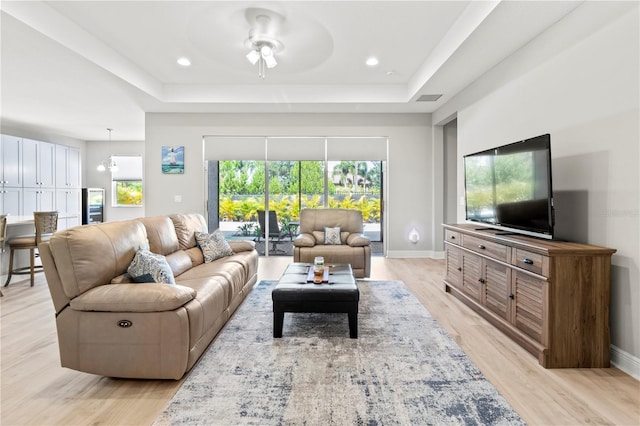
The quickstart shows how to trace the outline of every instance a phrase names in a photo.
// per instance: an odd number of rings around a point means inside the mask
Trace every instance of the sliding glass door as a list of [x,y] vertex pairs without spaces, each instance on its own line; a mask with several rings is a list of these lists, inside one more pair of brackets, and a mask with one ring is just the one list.
[[329,200],[329,207],[356,209],[362,211],[365,233],[372,241],[381,242],[382,238],[381,226],[382,220],[382,179],[383,161],[329,161],[328,168],[331,180]]
[[[307,208],[340,208],[359,209],[363,214],[365,233],[373,242],[383,242],[383,176],[386,154],[386,138],[296,138],[280,137],[258,138],[210,137],[212,142],[218,142],[217,148],[228,147],[233,142],[233,148],[215,154],[221,159],[208,162],[208,191],[209,225],[220,227],[228,238],[252,238],[259,242],[264,236],[258,218],[260,210],[274,210],[281,238],[292,240],[298,232],[300,210]],[[254,149],[248,152],[237,147],[243,145]],[[205,157],[209,157],[207,150],[208,137],[205,141]],[[337,148],[341,149],[347,159],[342,159]],[[269,245],[265,243],[264,252],[269,254]],[[377,250],[380,254],[383,248],[379,244]],[[270,230],[275,229],[267,223]]]

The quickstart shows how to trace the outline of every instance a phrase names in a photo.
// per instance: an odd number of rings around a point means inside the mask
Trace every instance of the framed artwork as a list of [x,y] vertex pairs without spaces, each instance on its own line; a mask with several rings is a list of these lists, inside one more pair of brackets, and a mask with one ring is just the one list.
[[184,174],[184,146],[162,146],[162,173],[167,174]]

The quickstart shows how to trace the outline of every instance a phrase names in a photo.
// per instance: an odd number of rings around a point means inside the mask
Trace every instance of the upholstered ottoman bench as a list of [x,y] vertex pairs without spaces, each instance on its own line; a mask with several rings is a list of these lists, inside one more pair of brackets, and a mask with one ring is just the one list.
[[350,337],[357,338],[358,332],[357,320],[359,296],[359,290],[350,265],[328,265],[329,271],[328,280],[319,284],[308,282],[309,271],[312,265],[305,263],[293,263],[288,266],[281,278],[272,292],[274,318],[273,323],[273,338],[282,338],[284,316],[285,312],[306,313],[348,313]]

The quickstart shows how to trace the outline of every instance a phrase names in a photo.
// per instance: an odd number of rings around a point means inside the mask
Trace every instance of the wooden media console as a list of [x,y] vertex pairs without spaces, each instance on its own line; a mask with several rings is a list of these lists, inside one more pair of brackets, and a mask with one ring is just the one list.
[[446,263],[445,290],[455,296],[538,358],[540,364],[546,368],[609,367],[610,357],[609,305],[610,293],[611,257],[615,249],[568,242],[552,241],[517,235],[501,235],[499,230],[468,224],[445,225],[445,249]]

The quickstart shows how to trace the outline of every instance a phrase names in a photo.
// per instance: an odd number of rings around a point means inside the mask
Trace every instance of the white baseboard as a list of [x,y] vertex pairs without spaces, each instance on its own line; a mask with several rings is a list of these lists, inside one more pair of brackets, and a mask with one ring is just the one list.
[[440,251],[425,251],[403,250],[390,250],[386,253],[388,258],[423,258],[444,259],[444,252]]
[[640,358],[637,357],[613,345],[610,345],[610,350],[611,364],[615,367],[628,374],[635,378],[635,379],[640,380]]

